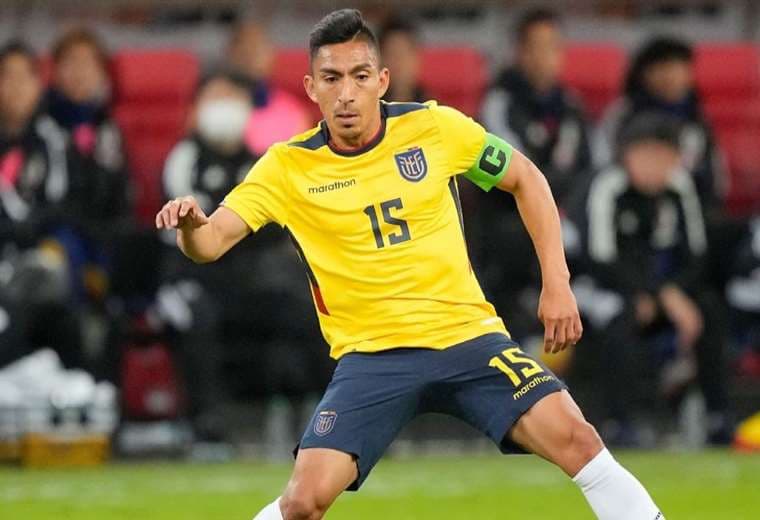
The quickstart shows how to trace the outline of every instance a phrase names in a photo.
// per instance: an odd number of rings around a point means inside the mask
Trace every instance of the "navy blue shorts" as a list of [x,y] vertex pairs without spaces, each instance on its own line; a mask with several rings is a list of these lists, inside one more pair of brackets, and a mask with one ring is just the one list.
[[461,419],[485,434],[497,444],[503,453],[524,453],[522,449],[509,440],[507,433],[522,415],[546,395],[566,388],[564,384],[544,366],[520,350],[517,344],[502,334],[490,333],[442,350],[415,348],[402,348],[373,353],[352,353],[344,355],[338,363],[332,379],[299,444],[299,448],[330,448],[351,454],[356,458],[359,474],[357,480],[347,489],[357,490],[402,428],[417,415],[430,412],[447,414]]

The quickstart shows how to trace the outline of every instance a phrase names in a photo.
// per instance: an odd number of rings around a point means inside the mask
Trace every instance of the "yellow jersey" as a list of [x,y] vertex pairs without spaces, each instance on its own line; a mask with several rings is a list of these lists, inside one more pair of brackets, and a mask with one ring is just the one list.
[[325,123],[286,142],[273,145],[221,204],[239,215],[254,232],[269,221],[277,223],[288,230],[306,268],[321,329],[330,349],[330,355],[336,359],[349,352],[373,352],[402,347],[445,348],[486,333],[508,331],[483,293],[468,259],[456,178],[457,174],[465,174],[486,191],[496,184],[507,170],[512,150],[509,145],[492,137],[477,122],[455,110],[430,101],[426,103],[380,103],[382,122],[378,134],[363,148],[346,152],[332,147]]

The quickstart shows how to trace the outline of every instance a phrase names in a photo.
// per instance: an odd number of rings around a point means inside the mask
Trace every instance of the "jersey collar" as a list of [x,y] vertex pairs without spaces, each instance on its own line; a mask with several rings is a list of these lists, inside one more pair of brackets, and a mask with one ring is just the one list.
[[331,141],[328,126],[324,120],[320,123],[321,131],[328,146],[332,152],[340,156],[351,157],[357,156],[365,153],[373,149],[381,142],[384,137],[386,129],[387,112],[385,103],[380,102],[381,122],[380,128],[374,137],[362,147],[349,150],[342,149],[335,146]]

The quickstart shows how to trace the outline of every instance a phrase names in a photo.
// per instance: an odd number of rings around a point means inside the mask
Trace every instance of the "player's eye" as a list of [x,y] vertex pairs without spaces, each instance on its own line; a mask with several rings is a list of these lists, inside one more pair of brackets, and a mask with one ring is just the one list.
[[338,79],[334,76],[328,76],[324,78],[324,81],[331,84],[336,82],[337,80]]
[[365,73],[362,73],[357,76],[357,77],[359,81],[365,81],[369,79],[369,75]]

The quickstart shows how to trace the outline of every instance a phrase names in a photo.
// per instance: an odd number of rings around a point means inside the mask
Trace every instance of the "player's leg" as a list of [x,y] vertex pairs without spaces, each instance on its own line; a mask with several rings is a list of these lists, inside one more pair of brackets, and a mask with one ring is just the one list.
[[345,490],[355,491],[360,487],[400,429],[417,414],[420,392],[424,385],[420,369],[427,364],[414,349],[369,354],[350,353],[340,360],[327,390],[301,440],[293,474],[282,497],[268,506],[257,516],[256,520],[320,519],[336,498]]
[[587,422],[562,383],[550,370],[521,350],[518,345],[503,335],[489,334],[443,351],[447,364],[453,368],[442,382],[446,399],[441,404],[445,412],[461,418],[486,434],[506,453],[527,451],[535,453],[560,466],[580,487],[600,520],[654,520],[663,518],[647,493],[634,477],[619,465],[606,450],[593,427]]
[[317,448],[299,450],[291,478],[282,496],[261,511],[253,520],[320,520],[334,501],[358,476],[357,466],[353,456],[337,450]]
[[664,517],[640,482],[616,461],[604,446],[596,431],[586,420],[568,392],[564,390],[546,395],[524,413],[507,434],[511,441],[557,465],[579,485],[594,512],[600,520],[660,520]]
[[[562,390],[545,396],[520,417],[508,434],[512,442],[530,452],[540,456],[559,466],[566,474],[573,477],[605,447],[596,431],[585,419],[580,410],[567,391]],[[551,418],[548,414],[554,414]]]

